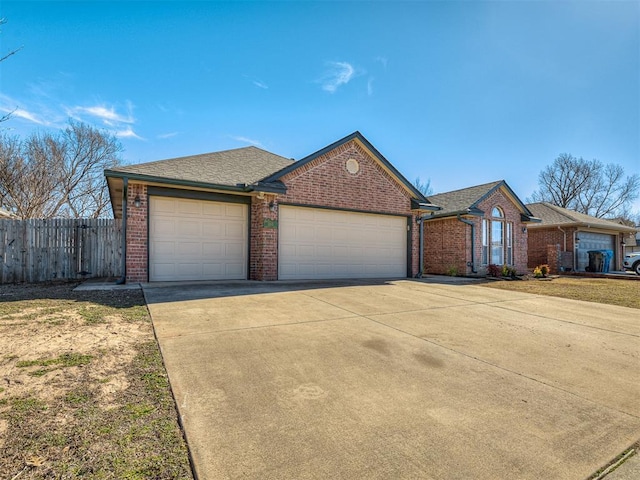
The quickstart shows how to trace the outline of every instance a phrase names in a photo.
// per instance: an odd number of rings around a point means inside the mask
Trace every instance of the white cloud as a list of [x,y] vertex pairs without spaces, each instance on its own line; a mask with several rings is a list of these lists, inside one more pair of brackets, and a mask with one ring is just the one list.
[[102,105],[96,105],[94,106],[85,107],[79,106],[73,107],[69,110],[71,114],[83,116],[86,115],[102,120],[106,125],[113,126],[120,123],[130,124],[135,122],[130,112],[125,115],[117,113],[113,106],[109,107]]
[[102,102],[94,104],[70,106],[60,99],[56,92],[56,83],[41,82],[36,84],[31,84],[28,89],[30,93],[28,100],[22,100],[0,93],[0,113],[11,114],[11,118],[28,122],[54,129],[62,129],[66,127],[69,118],[92,125],[103,127],[112,134],[122,138],[144,139],[134,132],[133,126],[136,122],[133,112],[133,105],[130,101],[120,102],[119,107]]
[[268,89],[269,87],[264,82],[257,80],[253,80],[252,83],[256,86],[262,89]]
[[346,84],[353,79],[356,74],[356,69],[350,64],[346,62],[327,62],[327,66],[328,68],[321,80],[322,85],[322,89],[330,93],[335,93],[339,87]]
[[143,138],[136,134],[130,125],[121,130],[118,130],[114,132],[114,136],[121,138],[134,138],[139,140],[143,140]]
[[181,132],[168,132],[170,133],[161,134],[157,135],[157,138],[160,139],[164,139],[171,138],[176,136]]
[[236,136],[230,135],[231,138],[239,142],[248,144],[253,145],[260,148],[264,148],[263,144],[261,142],[242,136]]
[[23,109],[18,108],[13,111],[2,109],[5,113],[11,113],[11,116],[15,116],[40,125],[46,125],[50,124],[36,114],[30,112]]

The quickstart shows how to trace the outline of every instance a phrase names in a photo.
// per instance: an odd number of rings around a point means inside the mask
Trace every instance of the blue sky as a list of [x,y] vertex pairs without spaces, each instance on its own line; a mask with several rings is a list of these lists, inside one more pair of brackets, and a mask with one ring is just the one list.
[[537,187],[538,173],[561,153],[623,165],[627,174],[640,173],[640,1],[571,1],[255,2],[169,1],[59,2],[2,0],[0,13],[7,21],[0,35],[0,54],[23,45],[22,50],[0,64],[0,112],[15,110],[13,118],[1,126],[11,134],[26,135],[37,129],[61,128],[70,117],[104,128],[119,136],[124,147],[123,160],[135,163],[253,145],[297,160],[358,129],[409,179],[429,179],[436,193],[504,178],[524,201]]

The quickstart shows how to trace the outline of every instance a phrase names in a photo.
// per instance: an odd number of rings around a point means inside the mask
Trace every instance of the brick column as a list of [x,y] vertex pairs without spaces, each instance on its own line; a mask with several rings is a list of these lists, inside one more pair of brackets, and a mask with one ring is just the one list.
[[[278,208],[276,196],[266,194],[264,199],[252,198],[251,211],[250,267],[250,271],[249,278],[253,280],[261,280],[266,281],[273,280],[277,280],[278,274],[277,270],[278,236]],[[276,211],[271,211],[270,203],[273,202]]]
[[547,264],[549,267],[549,273],[555,274],[559,274],[560,252],[560,247],[559,243],[554,245],[547,245]]
[[[127,200],[128,202],[127,212],[126,267],[126,282],[148,282],[148,223],[147,219],[148,213],[148,207],[147,186],[141,184],[129,183]],[[135,207],[134,202],[137,195],[140,201],[140,207]]]

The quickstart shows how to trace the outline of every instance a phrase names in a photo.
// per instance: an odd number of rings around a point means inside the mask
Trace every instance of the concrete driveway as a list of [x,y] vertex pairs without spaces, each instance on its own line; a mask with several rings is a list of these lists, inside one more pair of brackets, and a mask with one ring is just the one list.
[[638,310],[490,289],[471,283],[402,280],[361,283],[252,283],[143,286],[199,478],[312,479],[585,479],[640,438],[640,315]]

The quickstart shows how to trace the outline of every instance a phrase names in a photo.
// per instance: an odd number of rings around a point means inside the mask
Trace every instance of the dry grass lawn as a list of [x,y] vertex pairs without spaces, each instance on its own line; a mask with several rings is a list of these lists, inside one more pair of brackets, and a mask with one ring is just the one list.
[[75,293],[73,284],[47,286],[0,285],[0,479],[11,479],[192,479],[187,450],[179,425],[174,402],[142,293],[138,290]]
[[608,304],[640,309],[640,281],[623,279],[599,278],[561,276],[544,279],[533,279],[522,281],[492,281],[482,284],[487,287],[508,290],[593,302],[597,303]]

